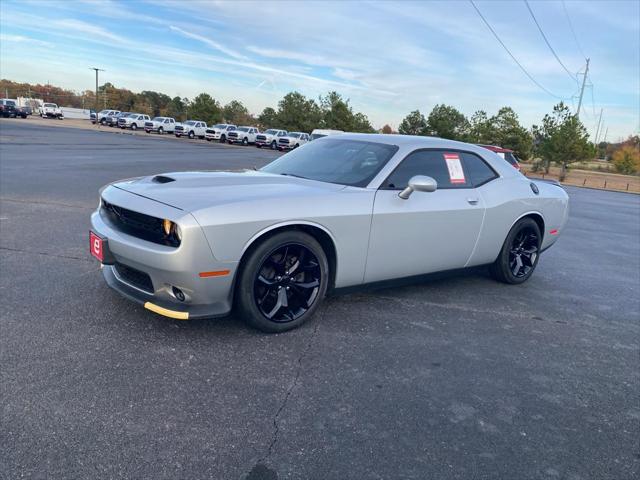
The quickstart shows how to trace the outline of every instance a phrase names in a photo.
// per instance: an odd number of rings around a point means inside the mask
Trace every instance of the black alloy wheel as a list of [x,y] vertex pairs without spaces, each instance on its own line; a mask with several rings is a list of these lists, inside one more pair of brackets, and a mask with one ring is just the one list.
[[298,231],[285,231],[268,238],[255,249],[243,264],[240,277],[236,299],[241,314],[251,326],[266,332],[281,332],[295,328],[303,323],[314,314],[327,290],[329,269],[326,256],[321,246],[311,235]]
[[522,283],[530,277],[535,269],[539,260],[542,237],[538,224],[531,218],[523,218],[516,223],[508,234],[501,251],[495,262],[490,267],[491,272],[495,279],[505,283],[514,284]]

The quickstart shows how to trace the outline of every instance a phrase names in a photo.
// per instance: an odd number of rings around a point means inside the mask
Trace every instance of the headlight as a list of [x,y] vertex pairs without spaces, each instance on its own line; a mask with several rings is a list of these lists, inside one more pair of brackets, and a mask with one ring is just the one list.
[[166,237],[173,237],[179,241],[177,242],[181,242],[182,238],[182,233],[180,227],[175,223],[167,219],[163,219],[162,226],[163,231]]

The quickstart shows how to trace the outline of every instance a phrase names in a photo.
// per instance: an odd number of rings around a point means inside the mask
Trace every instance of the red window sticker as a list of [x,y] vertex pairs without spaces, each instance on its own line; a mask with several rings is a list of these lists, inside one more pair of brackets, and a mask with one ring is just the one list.
[[451,184],[462,184],[466,183],[464,172],[460,159],[459,155],[456,153],[444,153],[444,158],[447,166]]

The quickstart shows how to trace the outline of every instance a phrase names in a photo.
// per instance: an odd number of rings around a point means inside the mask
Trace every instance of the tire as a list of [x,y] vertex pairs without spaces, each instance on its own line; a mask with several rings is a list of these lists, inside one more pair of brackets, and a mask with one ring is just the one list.
[[194,132],[192,131],[191,130],[188,134],[188,138],[191,139],[193,139],[195,136]]
[[493,277],[498,281],[509,284],[520,284],[526,281],[533,273],[538,263],[542,236],[537,223],[532,218],[526,217],[517,222],[511,229],[496,260],[490,267],[490,271]]
[[226,143],[226,135],[221,135],[220,139],[220,143]]
[[272,150],[276,150],[277,146],[277,145],[275,140],[273,140],[270,145],[270,147]]
[[[242,264],[235,295],[237,310],[241,317],[252,327],[267,333],[278,333],[297,328],[313,316],[321,303],[327,289],[329,274],[327,257],[320,244],[311,236],[302,232],[291,230],[278,233],[263,240],[248,256]],[[288,272],[293,266],[297,273],[290,277]]]
[[131,128],[132,131],[136,131],[137,129],[137,125],[136,123],[132,123]]
[[242,142],[243,147],[244,146],[247,146],[249,142],[248,143],[248,138],[245,137]]
[[260,144],[256,144],[257,149],[258,148],[262,148],[262,145]]
[[176,137],[179,138],[181,137],[181,134],[175,134]]
[[100,124],[103,126],[107,125],[106,124],[106,120],[104,118],[100,120]]
[[205,139],[209,142],[213,140],[211,138],[207,138]]

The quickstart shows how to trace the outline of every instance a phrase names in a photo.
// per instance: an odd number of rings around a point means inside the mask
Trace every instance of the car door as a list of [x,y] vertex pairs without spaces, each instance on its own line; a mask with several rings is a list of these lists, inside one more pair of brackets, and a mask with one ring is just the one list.
[[[482,198],[475,189],[462,162],[462,152],[447,150],[421,149],[410,153],[387,178],[376,193],[374,202],[365,281],[370,282],[465,267],[473,252],[482,226],[485,209]],[[398,196],[414,175],[424,175],[434,178],[439,186],[435,192],[413,192],[406,201]]]

